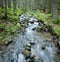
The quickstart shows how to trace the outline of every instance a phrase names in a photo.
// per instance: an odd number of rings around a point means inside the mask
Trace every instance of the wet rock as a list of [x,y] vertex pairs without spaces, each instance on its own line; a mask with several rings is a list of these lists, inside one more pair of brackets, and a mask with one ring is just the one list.
[[43,62],[43,60],[42,59],[38,59],[34,62]]
[[31,51],[26,50],[25,49],[23,53],[25,57],[25,59],[29,59],[31,56]]
[[58,41],[57,44],[58,50],[60,50],[60,46]]
[[7,46],[13,42],[13,40],[9,40],[11,41],[6,41],[5,44],[5,46]]
[[51,39],[55,42],[59,41],[58,40],[58,36],[53,36],[53,39]]
[[33,56],[31,57],[29,62],[43,62],[42,58],[36,57],[37,56]]
[[34,21],[30,21],[31,24],[34,24]]
[[46,45],[44,43],[41,48],[43,49],[41,50],[45,50],[46,49]]
[[25,50],[31,51],[31,49],[28,45],[27,47],[26,45]]
[[37,28],[32,28],[32,30],[35,30]]
[[48,32],[48,28],[46,27],[44,27],[44,31],[47,32]]
[[42,47],[42,50],[45,50],[46,47]]
[[52,31],[52,27],[50,25],[46,27],[48,27],[48,32],[52,33],[51,34],[51,35],[56,36],[57,35],[54,31],[53,29]]
[[25,27],[25,24],[21,24],[21,27]]
[[38,26],[37,29],[38,32],[42,31],[44,29],[40,26]]
[[44,24],[44,20],[43,22],[40,18],[40,20],[38,20],[38,22]]
[[29,44],[28,43],[25,47],[25,49],[23,53],[25,57],[25,59],[29,59],[31,56],[31,45]]
[[33,56],[31,57],[29,62],[35,62],[35,56]]
[[57,50],[57,54],[59,54],[60,56],[60,50]]
[[45,25],[41,22],[37,22],[39,23],[39,26],[43,26]]
[[32,23],[39,21],[35,18],[33,17],[31,18],[30,18],[29,22]]
[[45,42],[51,42],[52,40],[51,39],[47,40],[47,39],[43,41]]
[[25,28],[27,28],[27,24],[25,24]]
[[60,41],[58,36],[53,36],[53,39],[52,39],[54,43],[58,50],[59,52],[60,48]]
[[24,26],[24,28],[27,28],[27,24],[23,23],[25,24],[21,24],[21,30]]
[[1,53],[0,55],[0,62],[3,62],[3,60],[1,56]]
[[46,26],[38,26],[37,29],[38,32],[47,32],[48,30],[44,27]]
[[59,54],[55,54],[55,62],[60,62],[60,55]]
[[31,45],[35,45],[35,42],[30,42]]
[[27,47],[31,48],[31,47],[30,43],[26,45],[25,48]]

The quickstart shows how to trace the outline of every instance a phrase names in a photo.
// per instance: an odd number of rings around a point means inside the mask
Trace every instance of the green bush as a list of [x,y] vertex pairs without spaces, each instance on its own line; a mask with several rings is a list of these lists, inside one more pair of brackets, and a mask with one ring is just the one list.
[[2,34],[1,36],[0,34],[0,40],[4,39],[3,38]]
[[3,29],[4,29],[5,25],[4,24],[0,24],[0,30]]
[[5,29],[5,33],[7,34],[16,33],[14,32],[20,28],[16,25],[14,26],[15,25],[11,26],[6,26]]
[[13,21],[18,21],[18,16],[9,16],[12,20],[13,18]]
[[4,12],[4,9],[0,8],[0,14]]
[[18,21],[19,16],[23,13],[23,10],[19,9],[18,9],[14,12],[13,13],[13,9],[9,9],[8,7],[8,14],[9,18],[13,19],[14,21]]
[[60,36],[60,28],[55,26],[54,25],[53,29],[55,33],[59,36]]

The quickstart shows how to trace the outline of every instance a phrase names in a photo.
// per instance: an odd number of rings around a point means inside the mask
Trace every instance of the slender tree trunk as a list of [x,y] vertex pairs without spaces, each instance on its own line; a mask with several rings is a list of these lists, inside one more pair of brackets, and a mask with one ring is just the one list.
[[57,9],[58,0],[52,0],[52,13],[53,19],[59,18],[58,17],[58,7]]
[[11,8],[11,0],[8,0],[8,8]]
[[13,7],[14,13],[16,10],[17,4],[17,0],[13,0]]
[[3,0],[0,0],[0,7],[3,8]]
[[5,13],[4,18],[7,19],[7,0],[5,0]]

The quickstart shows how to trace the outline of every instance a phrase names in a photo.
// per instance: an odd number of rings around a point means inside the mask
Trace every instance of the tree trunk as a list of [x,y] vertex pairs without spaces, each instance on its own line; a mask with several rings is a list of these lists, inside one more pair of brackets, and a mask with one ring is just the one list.
[[5,13],[4,18],[7,19],[7,0],[5,0]]
[[17,3],[16,2],[18,1],[14,0],[13,1],[13,7],[14,13],[16,11]]
[[11,0],[8,0],[8,8],[11,8]]
[[3,0],[0,0],[0,7],[3,8]]
[[58,7],[57,9],[58,0],[52,0],[52,13],[53,19],[57,19],[58,17]]

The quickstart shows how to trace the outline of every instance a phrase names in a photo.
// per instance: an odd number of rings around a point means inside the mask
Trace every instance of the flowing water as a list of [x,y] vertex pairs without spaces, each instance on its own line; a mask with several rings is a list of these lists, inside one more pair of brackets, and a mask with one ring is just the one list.
[[[36,62],[55,62],[54,59],[55,48],[50,38],[49,40],[48,37],[46,40],[43,35],[42,37],[42,33],[36,31],[37,26],[39,25],[38,22],[35,21],[34,23],[28,23],[28,27],[21,33],[19,34],[17,38],[15,38],[13,43],[9,46],[10,48],[11,49],[7,48],[4,52],[5,53],[1,53],[0,56],[0,62],[30,62],[26,60],[23,53],[22,52],[24,51],[25,45],[30,44],[28,43],[33,42],[36,44],[32,46],[31,47],[31,56],[35,55],[37,59],[39,59],[41,60]],[[43,46],[45,49],[42,49]],[[32,29],[36,28],[35,29],[35,30]]]

